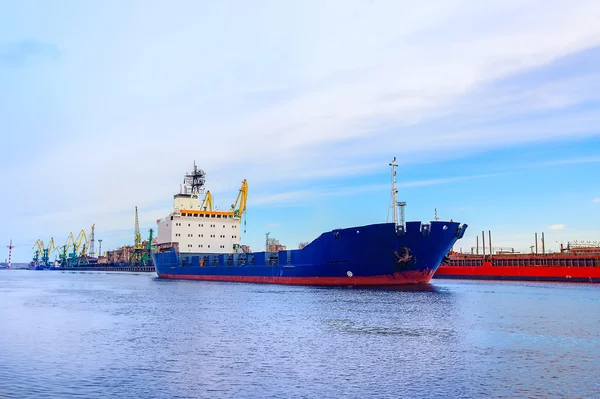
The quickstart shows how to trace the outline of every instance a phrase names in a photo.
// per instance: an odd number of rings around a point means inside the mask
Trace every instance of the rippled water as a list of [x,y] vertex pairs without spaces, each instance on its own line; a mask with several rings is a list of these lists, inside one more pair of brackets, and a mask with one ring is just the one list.
[[228,398],[340,398],[391,397],[422,398],[441,397],[582,398],[600,397],[600,285],[592,285],[434,280],[430,286],[407,289],[316,288],[232,283],[157,280],[153,274],[100,273],[70,273],[50,271],[0,271],[0,398]]

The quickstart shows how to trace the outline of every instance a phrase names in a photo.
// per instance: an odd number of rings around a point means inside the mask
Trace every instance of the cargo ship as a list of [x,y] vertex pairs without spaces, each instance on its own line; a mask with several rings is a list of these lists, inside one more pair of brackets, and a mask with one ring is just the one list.
[[396,201],[396,158],[389,164],[392,170],[392,183],[388,221],[392,213],[392,222],[373,224],[335,229],[323,233],[313,240],[297,249],[272,251],[252,252],[241,245],[242,219],[245,215],[248,190],[247,180],[243,180],[237,199],[229,211],[214,211],[210,191],[204,192],[206,174],[194,164],[193,171],[185,175],[183,189],[174,195],[172,211],[166,217],[159,219],[156,249],[151,253],[158,278],[298,285],[344,286],[367,286],[417,284],[429,283],[445,255],[458,239],[462,239],[468,225],[452,221],[435,220],[425,224],[419,221],[404,222],[404,202]]
[[538,253],[537,238],[536,233],[536,245],[532,247],[532,253],[516,253],[512,251],[492,251],[491,244],[487,254],[479,254],[478,245],[476,252],[468,254],[450,251],[443,260],[434,277],[441,279],[447,278],[462,279],[532,281],[575,282],[600,283],[600,245],[596,243],[568,243],[565,248],[562,244],[559,252],[546,252]]

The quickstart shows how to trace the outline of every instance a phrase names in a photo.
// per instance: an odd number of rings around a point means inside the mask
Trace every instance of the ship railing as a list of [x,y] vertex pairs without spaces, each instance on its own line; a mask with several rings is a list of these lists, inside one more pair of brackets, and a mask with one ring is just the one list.
[[490,258],[486,257],[484,258],[480,256],[479,258],[471,257],[466,257],[450,259],[449,264],[455,266],[481,266],[485,262],[490,262],[494,266],[523,267],[596,267],[600,266],[600,259],[597,259],[589,257],[585,258],[547,257],[504,257],[500,256]]

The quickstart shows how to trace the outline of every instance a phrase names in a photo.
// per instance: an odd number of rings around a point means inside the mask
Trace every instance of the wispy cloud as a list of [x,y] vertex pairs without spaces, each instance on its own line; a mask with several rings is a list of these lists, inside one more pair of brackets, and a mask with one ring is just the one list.
[[282,205],[312,205],[314,200],[335,196],[340,197],[373,191],[384,190],[389,185],[365,185],[354,187],[321,187],[313,189],[298,190],[262,195],[249,199],[248,203],[252,206]]
[[596,198],[591,201],[595,203],[600,203],[600,197],[598,198]]
[[398,187],[405,188],[426,186],[442,184],[446,184],[458,182],[467,180],[487,178],[503,176],[510,174],[507,172],[503,173],[497,173],[474,175],[453,177],[433,179],[421,180],[417,181],[401,182],[397,184]]
[[562,230],[566,228],[567,227],[563,224],[556,224],[548,226],[548,229],[553,230]]
[[[328,197],[341,197],[351,195],[355,195],[369,192],[391,190],[391,184],[372,184],[370,185],[346,186],[322,186],[309,189],[288,191],[263,195],[249,199],[249,204],[256,206],[279,204],[295,205],[302,204],[311,204],[313,200]],[[464,176],[451,177],[402,182],[397,183],[397,188],[413,188],[455,183],[463,181],[500,176],[505,175],[505,173],[498,173],[496,174],[488,174]]]
[[526,164],[519,165],[519,167],[541,167],[545,166],[566,165],[580,164],[595,163],[600,163],[600,156],[586,156],[582,157],[577,157],[561,159],[557,159]]

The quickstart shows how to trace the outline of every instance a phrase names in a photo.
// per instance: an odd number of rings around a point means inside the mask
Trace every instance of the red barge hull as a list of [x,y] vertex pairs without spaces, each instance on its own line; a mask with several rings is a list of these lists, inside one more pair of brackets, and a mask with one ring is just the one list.
[[434,278],[480,279],[489,280],[514,280],[537,281],[556,281],[577,282],[600,283],[600,267],[559,267],[537,266],[499,266],[483,265],[481,266],[440,266],[433,277]]
[[484,255],[464,254],[452,252],[447,256],[432,278],[478,279],[489,280],[553,281],[571,282],[600,283],[600,248],[586,248],[584,249],[569,249],[559,253],[537,254],[506,254]]

